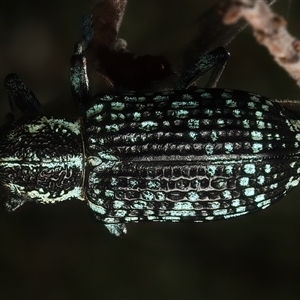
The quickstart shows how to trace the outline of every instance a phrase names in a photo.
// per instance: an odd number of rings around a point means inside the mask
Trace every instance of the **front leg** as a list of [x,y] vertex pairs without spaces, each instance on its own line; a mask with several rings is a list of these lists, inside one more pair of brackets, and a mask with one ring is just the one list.
[[84,105],[88,102],[89,97],[89,81],[87,73],[87,65],[86,58],[83,54],[83,52],[91,41],[93,37],[94,31],[92,25],[93,25],[92,18],[91,14],[87,14],[83,17],[81,26],[82,40],[75,45],[74,55],[71,57],[70,64],[70,72],[71,90],[73,98],[79,105],[82,113]]
[[71,90],[73,98],[79,105],[82,113],[84,105],[88,102],[89,97],[89,80],[87,74],[86,58],[82,53],[82,45],[77,43],[76,47],[75,52],[70,61],[71,66],[70,69],[70,74]]
[[11,109],[14,113],[15,107],[25,114],[37,114],[37,115],[41,113],[41,105],[37,98],[34,94],[17,75],[12,73],[6,76],[4,83],[6,89],[8,94]]

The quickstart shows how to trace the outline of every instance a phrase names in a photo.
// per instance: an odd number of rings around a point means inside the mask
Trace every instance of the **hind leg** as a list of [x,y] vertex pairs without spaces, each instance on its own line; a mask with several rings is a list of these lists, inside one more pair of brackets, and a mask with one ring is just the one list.
[[201,77],[206,74],[209,70],[213,69],[209,79],[205,87],[209,87],[213,88],[217,86],[216,85],[225,67],[227,61],[230,55],[228,51],[224,47],[220,47],[202,56],[186,70],[181,74],[176,85],[174,89],[179,90],[187,89]]

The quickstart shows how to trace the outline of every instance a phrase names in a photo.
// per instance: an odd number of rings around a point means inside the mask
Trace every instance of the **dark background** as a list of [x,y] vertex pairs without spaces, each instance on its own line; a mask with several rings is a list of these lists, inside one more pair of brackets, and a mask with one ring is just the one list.
[[[300,299],[300,214],[299,187],[280,202],[265,211],[224,222],[197,224],[133,224],[127,226],[129,233],[124,239],[117,239],[110,235],[107,230],[93,219],[85,203],[73,201],[51,206],[27,204],[13,214],[0,213],[0,299]],[[91,9],[92,1],[23,1],[1,0],[0,8],[0,81],[10,72],[16,72],[36,94],[47,111],[60,116],[75,113],[69,90],[68,63],[75,43],[79,38],[80,16]],[[120,35],[127,40],[131,51],[141,54],[165,54],[175,61],[180,48],[186,45],[189,34],[195,26],[195,19],[215,1],[129,1]],[[228,47],[232,55],[219,86],[256,92],[272,98],[299,99],[299,89],[286,73],[277,66],[264,48],[257,45],[248,28]],[[282,1],[273,8],[287,19],[291,33],[300,38],[299,22],[300,1],[294,1],[288,6],[289,1]],[[1,118],[8,112],[7,97],[2,84],[0,88],[1,106]]]

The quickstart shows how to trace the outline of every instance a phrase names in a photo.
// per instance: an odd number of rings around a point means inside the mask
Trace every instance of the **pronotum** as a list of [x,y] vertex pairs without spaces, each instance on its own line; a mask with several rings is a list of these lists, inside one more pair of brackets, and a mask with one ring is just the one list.
[[77,119],[62,119],[40,114],[40,103],[34,95],[15,74],[8,75],[4,81],[10,99],[25,115],[22,119],[7,124],[2,129],[0,140],[0,181],[6,193],[5,207],[9,211],[14,211],[23,204],[31,201],[44,204],[76,199],[86,201],[97,220],[104,224],[112,234],[119,236],[126,233],[125,223],[147,221],[170,222],[198,222],[228,219],[266,208],[284,196],[299,183],[300,164],[299,160],[300,146],[300,116],[277,102],[257,94],[235,90],[210,88],[200,89],[190,87],[195,80],[210,69],[223,64],[228,59],[228,52],[222,47],[203,56],[181,75],[173,90],[149,93],[128,92],[123,94],[100,93],[93,97],[89,96],[85,58],[83,54],[84,42],[77,46],[71,61],[71,84],[73,95],[80,105],[82,113]]

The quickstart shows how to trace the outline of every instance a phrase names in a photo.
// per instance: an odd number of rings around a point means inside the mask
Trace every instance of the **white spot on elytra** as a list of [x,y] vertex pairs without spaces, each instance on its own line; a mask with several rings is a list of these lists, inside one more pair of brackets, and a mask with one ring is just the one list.
[[248,174],[255,174],[256,170],[255,165],[253,164],[245,164],[243,167],[245,173]]
[[252,131],[251,134],[251,138],[256,141],[264,139],[263,138],[263,136],[261,132],[257,131]]

